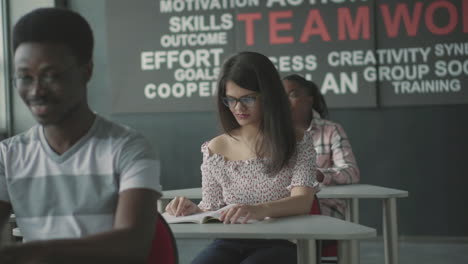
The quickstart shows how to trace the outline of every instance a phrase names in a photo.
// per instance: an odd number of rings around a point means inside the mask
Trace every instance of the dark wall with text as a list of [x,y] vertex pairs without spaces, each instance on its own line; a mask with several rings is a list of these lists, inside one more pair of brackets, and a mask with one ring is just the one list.
[[113,113],[143,112],[169,112],[212,111],[212,100],[216,86],[216,77],[223,60],[235,52],[243,50],[259,51],[269,57],[282,75],[298,73],[316,82],[332,108],[357,108],[381,106],[406,106],[468,103],[468,40],[468,0],[434,0],[424,1],[402,0],[281,0],[205,1],[141,0],[132,2],[125,0],[107,0],[106,15],[110,77],[113,90]]
[[[348,134],[362,172],[362,183],[373,184],[408,190],[411,195],[407,198],[398,200],[399,220],[399,234],[406,236],[468,236],[468,217],[466,187],[468,183],[468,167],[463,163],[467,160],[468,136],[468,104],[454,105],[389,107],[378,106],[370,108],[348,109],[335,109],[331,111],[331,119],[342,124]],[[84,0],[69,1],[71,8],[79,12],[89,20],[96,36],[95,65],[95,74],[89,86],[90,104],[97,112],[114,120],[131,126],[143,133],[159,151],[162,164],[162,184],[165,190],[200,186],[201,144],[218,134],[217,118],[214,112],[142,113],[113,114],[113,106],[112,99],[114,90],[109,62],[109,49],[114,43],[108,43],[107,33],[110,26],[106,21],[106,1]],[[361,203],[361,223],[381,228],[381,201],[370,200]],[[113,63],[125,64],[127,62],[114,59]],[[468,82],[462,85],[467,88]]]

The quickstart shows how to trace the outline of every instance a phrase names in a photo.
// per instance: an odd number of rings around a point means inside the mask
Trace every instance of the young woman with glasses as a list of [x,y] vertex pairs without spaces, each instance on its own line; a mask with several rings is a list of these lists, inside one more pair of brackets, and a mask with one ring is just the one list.
[[[214,138],[202,145],[203,161],[201,166],[202,178],[202,201],[197,205],[184,197],[177,197],[170,202],[166,208],[167,212],[176,216],[187,215],[212,210],[217,210],[227,205],[236,204],[223,212],[221,219],[225,224],[244,223],[251,219],[262,220],[268,217],[278,217],[305,214],[309,212],[316,192],[315,165],[309,161],[316,155],[310,134],[294,129],[288,99],[277,70],[266,56],[252,52],[241,52],[231,57],[223,64],[218,81],[218,111],[224,134]],[[288,240],[256,239],[217,239],[198,255],[192,263],[296,263],[296,245]]]

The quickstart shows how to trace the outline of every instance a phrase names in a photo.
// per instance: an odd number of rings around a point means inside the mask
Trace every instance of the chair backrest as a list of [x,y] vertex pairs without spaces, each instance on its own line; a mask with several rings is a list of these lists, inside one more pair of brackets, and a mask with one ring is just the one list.
[[178,264],[178,255],[176,242],[173,234],[169,226],[163,217],[158,213],[156,225],[156,231],[153,240],[149,257],[148,258],[148,264]]
[[320,205],[318,199],[316,195],[315,194],[312,206],[309,214],[312,215],[320,215],[321,213]]
[[[337,241],[335,240],[328,240],[326,241],[320,241],[320,245],[319,248],[321,248],[320,253],[321,257],[327,257],[325,258],[332,257],[337,257]],[[315,195],[314,199],[309,215],[314,215],[321,214],[321,211],[319,201],[317,197]],[[321,262],[325,262],[323,258]],[[335,263],[337,262],[333,261],[331,261]]]

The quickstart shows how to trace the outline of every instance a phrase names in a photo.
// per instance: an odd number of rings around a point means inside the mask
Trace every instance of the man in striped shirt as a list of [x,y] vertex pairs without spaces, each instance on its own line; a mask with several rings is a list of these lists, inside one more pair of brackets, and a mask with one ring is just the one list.
[[93,47],[93,35],[89,25],[79,14],[64,9],[46,8],[32,11],[21,18],[14,27],[13,34],[14,68],[16,89],[38,123],[28,131],[0,142],[0,228],[4,226],[13,210],[25,241],[23,244],[0,247],[0,263],[145,263],[150,248],[157,214],[156,201],[160,197],[159,164],[147,141],[135,131],[127,127],[113,123],[95,114],[89,107],[87,101],[87,85],[93,73],[92,55]]

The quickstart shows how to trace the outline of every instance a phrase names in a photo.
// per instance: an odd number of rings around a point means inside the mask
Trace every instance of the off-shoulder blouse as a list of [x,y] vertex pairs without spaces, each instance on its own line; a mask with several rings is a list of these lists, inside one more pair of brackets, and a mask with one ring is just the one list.
[[245,160],[238,160],[232,161],[228,160],[222,155],[209,153],[208,142],[203,143],[200,150],[203,154],[203,161],[201,166],[202,180],[202,200],[199,204],[200,208],[206,210],[216,210],[230,204],[253,204],[269,202],[289,197],[292,188],[298,186],[306,186],[314,188],[318,191],[318,183],[316,180],[316,166],[314,161],[316,155],[313,143],[312,134],[306,131],[302,140],[298,141],[296,153],[290,161],[288,165],[284,167],[277,173],[273,175],[268,175],[265,171],[267,160],[266,158],[256,158]]

